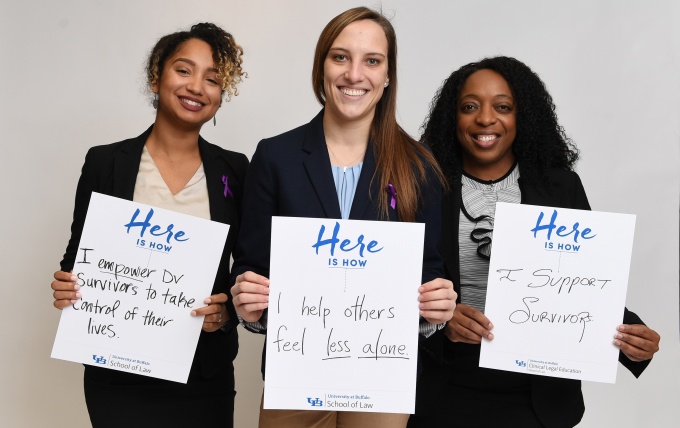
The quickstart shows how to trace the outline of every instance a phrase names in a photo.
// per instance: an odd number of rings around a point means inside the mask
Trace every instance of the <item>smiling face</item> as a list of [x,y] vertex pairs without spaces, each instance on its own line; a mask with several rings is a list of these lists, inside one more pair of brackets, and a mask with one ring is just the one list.
[[484,69],[475,72],[468,77],[460,92],[457,107],[457,127],[456,134],[462,150],[463,168],[466,173],[483,180],[495,180],[507,173],[514,163],[515,159],[512,149],[512,145],[516,136],[516,104],[508,83],[502,76],[493,70]]
[[167,120],[177,125],[181,125],[188,128],[200,128],[206,122],[214,117],[221,103],[222,92],[219,76],[213,60],[213,53],[211,47],[206,42],[196,39],[189,39],[165,62],[161,79],[152,86],[153,92],[157,93],[159,102],[157,120]]
[[326,114],[333,120],[339,123],[348,122],[365,122],[370,124],[373,119],[376,105],[382,96],[386,83],[389,83],[387,75],[388,69],[387,61],[388,43],[383,29],[376,23],[370,20],[360,20],[347,25],[333,42],[324,61],[324,86]]

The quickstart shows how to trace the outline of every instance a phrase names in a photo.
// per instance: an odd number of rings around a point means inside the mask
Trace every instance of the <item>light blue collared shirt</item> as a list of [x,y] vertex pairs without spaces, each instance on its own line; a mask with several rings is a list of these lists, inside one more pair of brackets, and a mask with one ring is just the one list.
[[351,209],[353,200],[356,190],[363,164],[362,162],[350,167],[344,167],[335,165],[331,165],[336,190],[340,207],[341,217],[343,219],[348,219]]

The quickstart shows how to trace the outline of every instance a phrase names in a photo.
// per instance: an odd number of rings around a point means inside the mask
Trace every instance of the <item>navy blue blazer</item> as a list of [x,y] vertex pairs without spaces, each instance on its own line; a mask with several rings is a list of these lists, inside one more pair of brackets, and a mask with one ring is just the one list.
[[[528,375],[530,379],[531,397],[534,410],[543,424],[548,427],[572,427],[580,421],[585,410],[580,381],[535,375]],[[541,205],[554,207],[591,210],[585,191],[577,174],[572,171],[550,170],[542,185],[526,183],[520,178],[521,204]],[[452,281],[460,299],[459,223],[461,182],[459,177],[453,184],[451,191],[444,195],[442,206],[443,230],[442,253],[444,257],[446,269],[446,277]],[[632,362],[621,352],[618,360],[638,378],[650,361]],[[439,392],[445,385],[449,373],[441,372],[428,377],[428,389]],[[458,348],[480,347],[477,345],[460,344],[447,341],[445,345],[447,357],[462,352]],[[640,317],[625,308],[623,322],[629,324],[642,324]],[[437,411],[446,411],[446,403],[440,403],[436,406],[429,406],[425,414]],[[492,377],[495,371],[490,369],[479,369],[479,374]],[[454,358],[449,364],[457,364]],[[453,414],[452,421],[456,421]]]
[[[93,147],[88,151],[77,188],[70,240],[60,266],[63,271],[72,271],[92,191],[132,201],[143,148],[152,130],[151,126],[140,136],[112,144]],[[211,218],[212,220],[228,224],[230,227],[213,288],[212,293],[229,293],[228,282],[230,272],[229,265],[231,252],[234,246],[239,227],[242,190],[248,163],[246,156],[240,153],[229,151],[212,144],[199,137],[199,147],[207,183]],[[238,350],[238,340],[235,328],[230,334],[219,332],[211,333],[201,332],[190,376],[190,381],[197,376],[209,378],[226,367],[235,357]],[[86,376],[95,375],[99,381],[110,383],[113,378],[127,375],[136,376],[125,373],[86,365]],[[229,187],[234,196],[225,198],[222,175],[228,176]],[[226,307],[232,319],[236,319],[236,314],[230,297]]]
[[[243,219],[234,255],[234,263],[231,282],[235,283],[236,276],[249,270],[269,278],[271,227],[272,216],[282,216],[341,219],[341,215],[324,134],[323,110],[307,124],[275,137],[263,140],[258,145],[246,177],[243,207]],[[440,233],[441,187],[435,175],[430,172],[427,182],[422,184],[419,210],[415,221],[425,223],[425,232],[422,281],[426,282],[443,276],[443,265],[439,250]],[[360,220],[382,220],[377,201],[378,194],[387,190],[378,188],[377,180],[372,180],[376,169],[375,155],[369,142],[350,213],[349,218]],[[430,356],[441,360],[444,335],[439,332],[420,342],[420,349]],[[389,208],[389,221],[399,221],[396,210]],[[264,375],[264,358],[262,370]]]

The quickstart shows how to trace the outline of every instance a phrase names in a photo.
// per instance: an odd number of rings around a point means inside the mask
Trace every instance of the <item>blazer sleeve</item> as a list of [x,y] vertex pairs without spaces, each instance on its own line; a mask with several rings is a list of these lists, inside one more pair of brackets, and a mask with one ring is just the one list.
[[94,148],[91,148],[88,152],[85,159],[77,186],[71,231],[71,236],[67,246],[66,251],[60,264],[62,271],[68,272],[72,270],[75,263],[75,259],[77,252],[92,192],[97,190],[98,183],[96,171],[97,171]]
[[[219,270],[225,269],[229,272],[223,277],[218,276],[219,279],[213,288],[213,294],[221,292],[226,293],[228,297],[228,301],[226,307],[231,320],[237,320],[237,315],[233,303],[233,298],[229,284],[230,277],[229,265],[231,256],[235,247],[235,240],[230,242],[229,236],[226,243],[225,241],[225,246],[223,258],[220,263],[226,266],[220,266]],[[238,153],[230,164],[235,170],[237,182],[237,186],[233,189],[238,207],[239,218],[238,222],[239,231],[242,223],[242,213],[244,186],[246,176],[249,165],[249,160],[245,155]],[[238,232],[235,237],[238,238]]]
[[574,174],[574,190],[572,195],[573,203],[574,208],[579,209],[587,210],[591,210],[591,209],[585,190],[578,174]]
[[[416,217],[416,222],[423,222],[425,226],[422,277],[422,282],[425,283],[437,278],[444,278],[444,265],[440,250],[441,234],[441,213],[442,187],[434,171],[428,168],[426,180],[421,187],[421,201],[419,211]],[[427,338],[421,338],[419,343],[421,351],[440,364],[443,364],[443,349],[445,337],[442,330],[437,330]]]
[[[574,174],[575,179],[574,188],[572,195],[574,206],[574,208],[591,210],[584,188],[578,175]],[[637,378],[642,374],[651,361],[651,359],[639,362],[635,362],[629,359],[624,353],[620,351],[618,361],[625,367]],[[644,324],[638,315],[624,307],[624,312],[623,323],[628,324]]]
[[421,201],[419,211],[416,217],[416,222],[421,222],[425,224],[425,230],[423,260],[422,279],[423,283],[428,282],[434,279],[444,277],[444,266],[442,256],[440,251],[441,233],[441,216],[442,188],[437,176],[431,168],[427,168],[427,179],[423,184],[421,190]]
[[251,271],[269,278],[271,229],[272,216],[277,213],[276,188],[277,184],[273,177],[265,140],[259,143],[252,159],[246,175],[242,211],[242,223],[234,250],[234,262],[229,285],[234,285],[237,276],[247,271]]

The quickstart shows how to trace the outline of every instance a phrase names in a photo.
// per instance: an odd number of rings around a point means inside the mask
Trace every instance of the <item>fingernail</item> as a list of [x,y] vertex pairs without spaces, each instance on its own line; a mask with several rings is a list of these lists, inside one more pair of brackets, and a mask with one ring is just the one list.
[[74,275],[73,274],[70,278],[70,279],[72,282],[76,282],[78,279],[78,277]]
[[626,330],[626,326],[624,325],[619,325],[618,328],[619,331],[624,331]]
[[487,340],[492,340],[494,339],[494,335],[491,333],[489,333],[487,338],[489,339]]
[[492,323],[489,323],[488,325],[488,329],[493,329],[493,327],[494,327]]
[[621,343],[620,341],[616,340],[614,340],[613,344],[618,347],[620,347]]
[[623,337],[623,335],[619,333],[618,332],[615,336],[616,339],[622,339]]
[[78,292],[77,291],[76,296],[79,300],[82,296],[82,293]]
[[80,289],[81,288],[80,285],[76,284],[74,286],[74,290],[76,291]]
[[209,304],[211,303],[211,299],[210,298],[206,298],[204,301],[205,304]]
[[76,304],[77,302],[77,300],[71,300],[72,305],[73,304]]
[[191,316],[195,317],[197,315],[195,311],[191,311]]

